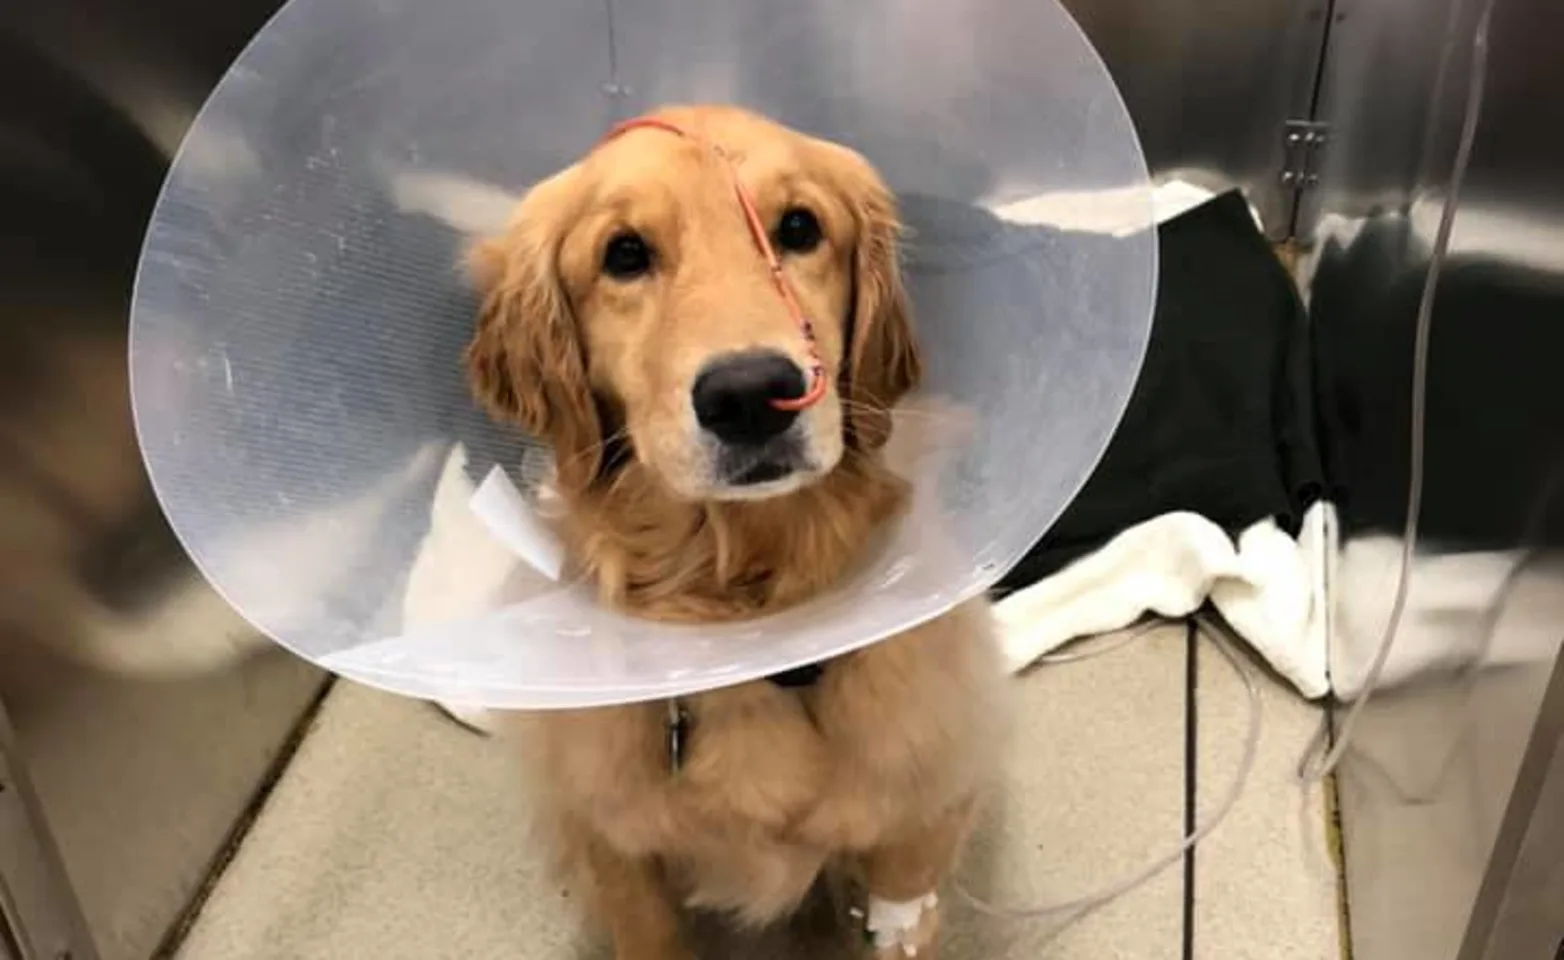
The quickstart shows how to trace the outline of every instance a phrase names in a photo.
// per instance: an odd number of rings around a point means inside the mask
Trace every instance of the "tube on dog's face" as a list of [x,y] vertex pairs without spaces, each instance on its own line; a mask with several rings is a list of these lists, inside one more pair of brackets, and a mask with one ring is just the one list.
[[[758,498],[788,492],[833,469],[842,454],[842,410],[833,381],[841,365],[843,323],[851,295],[854,227],[851,211],[836,196],[826,174],[811,168],[805,143],[781,132],[751,133],[730,149],[732,168],[708,146],[656,130],[632,131],[600,147],[575,173],[583,209],[561,246],[560,271],[580,325],[593,386],[617,402],[635,454],[681,496],[690,499]],[[735,194],[734,175],[744,182],[801,309],[815,322],[818,349],[827,383],[821,400],[796,413],[775,404],[802,396],[810,386],[811,349],[767,269]]]
[[[844,453],[844,421],[861,401],[845,401],[839,390],[844,367],[855,360],[847,326],[894,322],[862,313],[866,287],[897,303],[896,323],[905,328],[893,241],[876,245],[887,280],[861,277],[873,222],[864,211],[876,202],[890,209],[888,193],[861,156],[737,110],[702,108],[664,113],[699,136],[683,137],[658,129],[632,129],[604,143],[576,165],[537,186],[521,204],[511,230],[478,250],[491,285],[488,308],[471,357],[483,392],[484,343],[505,356],[489,370],[507,379],[525,426],[554,439],[560,467],[585,441],[559,422],[566,390],[590,392],[589,414],[617,423],[635,456],[681,498],[692,500],[762,499],[791,492],[832,471]],[[735,191],[735,176],[748,194],[794,298],[815,332],[812,347],[771,274]],[[817,355],[824,394],[799,411],[784,408],[808,390]],[[559,381],[537,398],[525,397],[527,376]],[[511,310],[495,302],[508,296],[518,304]],[[575,351],[551,363],[548,353]]]

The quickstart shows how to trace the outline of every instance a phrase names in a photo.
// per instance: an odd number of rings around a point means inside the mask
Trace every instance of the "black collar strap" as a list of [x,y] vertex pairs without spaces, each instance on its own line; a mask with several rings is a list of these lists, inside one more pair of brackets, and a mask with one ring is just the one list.
[[765,679],[783,689],[796,689],[810,686],[816,683],[822,675],[825,667],[823,663],[812,663],[771,675]]
[[[666,750],[671,773],[678,774],[682,769],[691,726],[691,716],[681,700],[675,698],[667,701],[667,716],[665,722]],[[812,663],[774,674],[765,679],[783,689],[796,689],[810,687],[822,676],[825,668],[823,663]]]

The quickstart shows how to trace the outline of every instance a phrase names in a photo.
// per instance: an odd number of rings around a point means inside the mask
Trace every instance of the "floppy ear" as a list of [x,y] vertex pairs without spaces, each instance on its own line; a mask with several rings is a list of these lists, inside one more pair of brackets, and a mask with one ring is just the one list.
[[503,235],[478,241],[468,253],[468,270],[481,298],[476,330],[465,355],[469,383],[476,399],[495,419],[515,424],[552,445],[558,483],[563,492],[583,492],[598,476],[603,454],[603,436],[596,404],[589,385],[578,329],[556,271],[563,218],[557,215],[557,193],[564,187],[557,178],[539,185],[524,199],[510,228]]
[[857,224],[857,242],[853,257],[855,298],[848,328],[850,339],[846,345],[845,384],[849,408],[847,412],[853,440],[862,448],[873,449],[882,446],[890,436],[890,408],[921,381],[922,363],[900,270],[900,222],[894,197],[872,166],[862,157],[843,148],[840,162],[841,183]]

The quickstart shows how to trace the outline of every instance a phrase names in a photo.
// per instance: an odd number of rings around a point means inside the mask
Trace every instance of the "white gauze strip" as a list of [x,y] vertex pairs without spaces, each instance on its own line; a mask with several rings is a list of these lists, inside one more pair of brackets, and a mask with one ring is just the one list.
[[900,945],[906,957],[916,956],[919,944],[915,941],[924,913],[937,905],[937,896],[933,892],[906,902],[887,901],[870,895],[868,902],[866,927],[872,936],[875,948],[881,950]]

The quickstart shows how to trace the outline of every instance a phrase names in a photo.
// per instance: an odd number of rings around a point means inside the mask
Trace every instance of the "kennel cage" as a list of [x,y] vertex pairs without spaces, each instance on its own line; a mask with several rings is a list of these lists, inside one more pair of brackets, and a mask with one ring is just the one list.
[[[0,837],[9,838],[0,867],[0,957],[135,960],[156,954],[319,693],[321,675],[289,659],[261,654],[213,676],[175,643],[225,645],[246,629],[199,580],[163,525],[137,457],[123,390],[125,310],[140,232],[165,167],[201,101],[273,4],[16,0],[0,13],[0,185],[13,216],[2,234],[7,372],[0,488],[8,494],[0,623],[0,689],[16,733],[0,739]],[[1546,0],[1496,0],[1481,115],[1436,308],[1428,369],[1424,522],[1401,639],[1446,666],[1378,694],[1338,777],[1353,955],[1365,960],[1554,957],[1564,934],[1564,676],[1558,665],[1561,583],[1553,580],[1564,500],[1556,480],[1564,422],[1554,384],[1564,241],[1564,198],[1553,175],[1564,157],[1557,130],[1564,76],[1557,38],[1564,14]],[[1107,61],[1136,121],[1153,174],[1244,190],[1272,239],[1295,250],[1318,341],[1323,416],[1334,420],[1326,455],[1341,500],[1340,554],[1332,572],[1336,657],[1357,662],[1376,639],[1389,591],[1356,590],[1355,545],[1397,534],[1404,519],[1416,296],[1455,170],[1478,1],[1334,0],[1153,4],[1139,0],[1073,0],[1067,4]],[[1473,557],[1497,573],[1460,609],[1441,608],[1439,593],[1469,579]],[[61,229],[89,217],[95,231]]]

